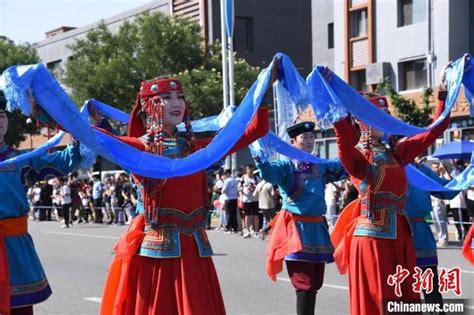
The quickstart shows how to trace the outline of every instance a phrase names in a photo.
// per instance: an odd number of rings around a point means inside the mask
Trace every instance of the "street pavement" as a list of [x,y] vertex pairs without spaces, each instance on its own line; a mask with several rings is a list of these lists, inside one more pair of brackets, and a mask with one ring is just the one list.
[[[60,224],[56,222],[30,222],[29,228],[32,235],[38,252],[53,290],[53,295],[45,302],[35,306],[35,314],[44,315],[74,314],[81,315],[98,314],[101,293],[108,266],[113,257],[113,245],[126,227],[87,224],[75,225],[69,229],[60,229]],[[265,274],[265,255],[267,242],[256,238],[245,239],[235,234],[228,234],[218,231],[209,231],[209,237],[215,253],[214,259],[220,282],[226,308],[228,314],[295,314],[295,295],[285,270],[276,282],[272,282]],[[325,283],[317,298],[317,314],[348,314],[348,300],[347,277],[339,275],[334,264],[326,265]],[[459,246],[439,250],[440,267],[450,268],[457,267],[461,268],[462,298],[471,298],[470,311],[474,312],[474,269],[461,256]],[[444,294],[445,298],[455,298],[454,293]]]

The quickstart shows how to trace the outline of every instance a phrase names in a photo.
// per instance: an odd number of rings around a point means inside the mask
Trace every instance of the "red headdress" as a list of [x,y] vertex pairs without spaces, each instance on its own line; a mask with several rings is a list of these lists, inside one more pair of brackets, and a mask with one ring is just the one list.
[[[362,148],[362,152],[365,156],[369,163],[373,163],[374,156],[373,149],[372,134],[372,130],[370,126],[362,122],[357,120],[357,122],[360,128],[360,133],[359,144]],[[373,219],[373,213],[371,210],[372,188],[372,181],[373,175],[369,169],[368,174],[368,179],[366,191],[366,195],[361,197],[365,200],[364,207],[366,207],[367,215],[370,220]],[[380,109],[388,112],[388,103],[386,97],[370,93],[362,92],[360,93],[367,97],[370,102]]]
[[[134,107],[130,116],[128,135],[132,137],[139,137],[147,133],[154,135],[164,131],[162,121],[163,117],[162,110],[162,102],[159,94],[166,92],[174,91],[183,92],[182,84],[179,80],[174,78],[163,77],[145,81],[144,80],[141,84],[140,90],[136,97]],[[188,131],[191,127],[187,105],[183,119],[186,125]]]

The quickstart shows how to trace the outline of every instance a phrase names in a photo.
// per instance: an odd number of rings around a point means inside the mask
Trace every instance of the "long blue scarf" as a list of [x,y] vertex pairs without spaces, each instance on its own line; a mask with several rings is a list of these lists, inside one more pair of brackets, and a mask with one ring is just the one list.
[[465,90],[472,92],[474,91],[474,59],[470,58],[467,62],[465,56],[471,56],[467,54],[454,62],[447,73],[448,93],[445,105],[445,109],[438,119],[428,127],[419,127],[408,124],[378,109],[365,98],[335,74],[328,69],[320,66],[314,68],[308,77],[307,82],[312,102],[320,127],[324,128],[329,127],[332,123],[341,119],[350,113],[365,123],[377,129],[389,134],[404,135],[408,136],[417,134],[427,131],[442,122],[447,116],[453,107],[458,96],[461,85],[464,85]]
[[[91,128],[88,121],[77,109],[73,102],[43,65],[21,66],[14,66],[9,68],[3,73],[5,94],[8,100],[8,110],[21,109],[24,114],[28,115],[32,112],[28,99],[28,93],[31,88],[36,100],[51,117],[83,144],[93,151],[133,173],[151,178],[166,178],[186,175],[194,173],[210,166],[223,157],[242,135],[258,109],[269,84],[273,61],[259,76],[258,80],[252,85],[247,94],[226,125],[216,136],[207,148],[200,150],[182,159],[172,159],[143,152],[97,130]],[[296,69],[289,69],[288,57],[282,53],[275,56],[283,60],[281,70],[284,75],[287,71],[296,73]],[[2,163],[10,163],[16,161],[13,159]]]

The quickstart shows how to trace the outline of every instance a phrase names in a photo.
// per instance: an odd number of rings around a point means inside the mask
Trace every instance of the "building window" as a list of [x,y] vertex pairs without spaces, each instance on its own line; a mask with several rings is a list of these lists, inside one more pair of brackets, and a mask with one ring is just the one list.
[[426,60],[421,60],[411,61],[400,63],[399,67],[400,90],[408,90],[424,88],[427,84],[427,71]]
[[352,71],[350,75],[350,85],[355,89],[358,91],[362,91],[367,89],[366,80],[366,76],[365,69],[362,70]]
[[234,35],[233,42],[235,51],[241,53],[248,53],[254,51],[254,35],[253,22],[253,18],[249,17],[235,17],[234,31]]
[[327,27],[328,45],[328,49],[330,49],[334,48],[334,23],[329,23]]
[[367,18],[367,9],[363,9],[361,10],[354,11],[350,13],[350,34],[351,38],[361,37],[363,36],[367,36],[368,23]]
[[426,0],[398,0],[398,26],[400,27],[417,23],[422,22],[426,20],[426,4],[427,6]]

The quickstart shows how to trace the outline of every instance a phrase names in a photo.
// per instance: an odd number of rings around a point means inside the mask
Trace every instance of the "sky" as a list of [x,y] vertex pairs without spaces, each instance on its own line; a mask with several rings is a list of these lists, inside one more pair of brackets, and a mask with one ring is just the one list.
[[151,2],[150,0],[48,0],[44,1],[40,0],[0,0],[0,35],[6,36],[17,44],[29,42],[34,43],[45,39],[45,33],[61,26],[66,26],[81,27],[115,15]]

